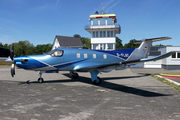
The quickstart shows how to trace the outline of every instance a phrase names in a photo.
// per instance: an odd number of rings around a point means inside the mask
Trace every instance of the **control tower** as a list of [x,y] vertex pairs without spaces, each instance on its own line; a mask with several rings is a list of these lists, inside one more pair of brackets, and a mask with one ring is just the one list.
[[115,14],[104,14],[103,10],[101,13],[101,14],[90,15],[90,24],[85,26],[85,30],[87,30],[92,35],[91,40],[91,49],[102,50],[115,50],[116,48],[116,34],[120,34],[121,30],[121,28],[119,24],[117,24],[117,19]]

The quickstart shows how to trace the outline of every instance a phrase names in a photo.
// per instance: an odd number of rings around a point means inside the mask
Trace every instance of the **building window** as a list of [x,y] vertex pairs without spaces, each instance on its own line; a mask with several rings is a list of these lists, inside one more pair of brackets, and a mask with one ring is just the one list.
[[96,31],[96,37],[98,37],[98,31]]
[[106,31],[103,31],[103,37],[106,37]]
[[93,31],[92,36],[94,39],[95,37],[95,31]]
[[108,50],[113,50],[113,44],[107,44],[108,46]]
[[98,19],[93,19],[93,26],[98,26]]
[[102,33],[104,32],[100,31],[100,37],[103,37]]
[[107,55],[105,54],[103,54],[103,58],[106,59],[107,59]]
[[111,31],[111,37],[114,37],[113,31]]
[[180,52],[177,52],[173,54],[172,57],[174,59],[180,59]]
[[93,49],[98,49],[98,44],[93,44]]
[[75,54],[77,55],[77,58],[80,58],[80,53]]
[[113,25],[113,19],[112,18],[108,18],[107,21],[107,25]]
[[93,54],[93,58],[96,58],[96,54]]
[[106,24],[106,19],[100,19],[100,26],[105,26]]
[[87,53],[84,53],[84,58],[87,58]]
[[110,31],[107,31],[107,37],[110,37]]

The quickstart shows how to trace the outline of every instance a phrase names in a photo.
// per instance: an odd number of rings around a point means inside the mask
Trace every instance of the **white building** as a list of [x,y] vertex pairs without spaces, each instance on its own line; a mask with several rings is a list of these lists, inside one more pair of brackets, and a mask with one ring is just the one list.
[[116,48],[116,34],[120,34],[121,30],[120,25],[115,22],[117,22],[116,15],[114,14],[103,14],[103,11],[102,14],[90,15],[90,25],[86,25],[85,28],[88,32],[92,34],[91,43],[91,47],[92,49],[101,50],[115,50]]
[[176,54],[174,54],[171,56],[167,58],[160,60],[156,61],[152,61],[138,64],[133,65],[130,67],[136,67],[151,68],[161,68],[169,70],[175,70],[180,69],[180,47],[178,46],[163,46],[161,47],[151,47],[151,49],[149,53],[149,56],[147,57],[154,57],[159,55],[164,54],[171,51],[176,51]]

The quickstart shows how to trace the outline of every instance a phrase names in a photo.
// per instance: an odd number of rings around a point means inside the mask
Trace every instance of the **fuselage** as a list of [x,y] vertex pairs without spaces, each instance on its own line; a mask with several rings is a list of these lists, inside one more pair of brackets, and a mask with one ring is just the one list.
[[[86,49],[66,48],[57,48],[45,54],[39,55],[33,55],[16,57],[15,56],[14,61],[18,67],[28,70],[43,71],[50,71],[55,70],[62,71],[60,70],[67,71],[76,70],[77,66],[80,67],[84,67],[94,65],[92,66],[99,65],[104,65],[110,63],[116,63],[129,60],[130,59],[132,59],[132,53],[136,50],[134,49],[127,49],[111,51],[94,50]],[[144,57],[140,55],[139,57]]]

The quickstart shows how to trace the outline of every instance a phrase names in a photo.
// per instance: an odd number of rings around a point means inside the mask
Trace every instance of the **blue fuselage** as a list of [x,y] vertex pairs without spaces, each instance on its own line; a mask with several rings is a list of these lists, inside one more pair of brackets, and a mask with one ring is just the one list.
[[[115,63],[125,61],[129,58],[134,50],[134,49],[119,50],[111,51],[92,50],[88,49],[83,49],[65,48],[58,48],[48,53],[40,55],[33,55],[27,56],[15,57],[14,60],[18,67],[29,70],[42,71],[60,70],[67,71],[76,70],[77,68],[81,68],[91,66],[102,65],[110,63]],[[54,53],[57,51],[58,49],[58,53]]]

